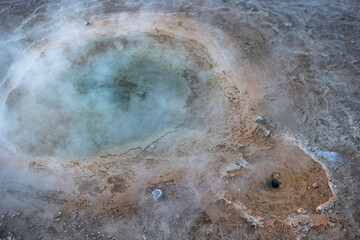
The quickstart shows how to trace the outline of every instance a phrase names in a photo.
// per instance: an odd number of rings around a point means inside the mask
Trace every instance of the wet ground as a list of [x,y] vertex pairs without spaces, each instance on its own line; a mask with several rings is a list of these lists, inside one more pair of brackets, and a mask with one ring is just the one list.
[[[183,120],[174,128],[153,135],[141,142],[109,149],[87,157],[30,156],[22,149],[23,143],[11,143],[4,137],[7,131],[6,116],[1,118],[0,239],[359,239],[360,209],[359,181],[360,153],[360,99],[359,64],[360,52],[360,4],[355,1],[166,1],[64,1],[60,2],[42,1],[7,1],[0,4],[1,33],[0,52],[1,104],[15,111],[9,104],[9,98],[25,78],[17,76],[27,65],[22,61],[31,53],[48,54],[55,45],[100,36],[110,37],[134,32],[154,36],[159,46],[174,51],[167,62],[174,73],[188,81],[191,92],[187,100],[187,111]],[[156,200],[152,192],[159,188],[163,194]],[[25,115],[38,114],[29,106]],[[22,133],[21,127],[30,132],[28,127],[20,125],[19,130],[11,136]],[[41,118],[38,125],[46,125],[49,119]]]

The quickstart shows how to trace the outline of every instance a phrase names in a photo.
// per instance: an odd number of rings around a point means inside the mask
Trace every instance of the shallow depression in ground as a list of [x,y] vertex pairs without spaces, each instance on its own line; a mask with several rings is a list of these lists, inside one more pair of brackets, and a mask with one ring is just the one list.
[[24,62],[25,68],[15,77],[15,81],[19,81],[18,85],[9,95],[6,102],[7,106],[6,120],[9,126],[8,136],[12,143],[24,153],[37,156],[58,156],[62,157],[77,156],[88,156],[97,152],[126,144],[135,143],[158,134],[170,131],[182,121],[187,111],[186,103],[190,93],[189,81],[180,74],[185,68],[186,53],[164,49],[153,37],[142,34],[132,34],[120,37],[97,37],[76,42],[56,44],[44,52],[36,52]]

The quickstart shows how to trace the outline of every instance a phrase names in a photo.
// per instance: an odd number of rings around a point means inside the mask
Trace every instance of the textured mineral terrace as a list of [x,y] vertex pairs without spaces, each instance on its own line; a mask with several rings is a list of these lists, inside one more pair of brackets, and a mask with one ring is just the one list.
[[0,1],[0,178],[0,239],[255,239],[360,239],[360,68],[360,4],[356,1],[232,1],[17,1]]

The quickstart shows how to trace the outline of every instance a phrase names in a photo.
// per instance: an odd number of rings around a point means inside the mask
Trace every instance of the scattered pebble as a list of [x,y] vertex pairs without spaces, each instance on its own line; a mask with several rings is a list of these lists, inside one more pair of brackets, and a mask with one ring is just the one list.
[[265,96],[264,95],[265,99],[272,101],[278,100],[276,98],[276,97]]
[[17,217],[21,215],[21,212],[16,212],[16,213],[12,215],[13,220],[16,216]]
[[251,165],[242,157],[240,157],[239,160],[239,165],[246,168],[251,168]]
[[163,193],[162,192],[160,189],[155,189],[152,193],[153,196],[155,200],[157,200],[161,198]]
[[150,237],[148,234],[143,234],[142,236],[143,240],[147,240],[151,238]]
[[318,206],[318,208],[317,206],[315,210],[316,212],[317,213],[322,213],[320,212],[324,209],[320,206]]
[[313,183],[312,186],[312,188],[318,188],[320,186],[316,183]]
[[265,135],[267,137],[269,137],[271,133],[269,130],[266,130]]
[[258,116],[254,118],[254,121],[257,122],[263,122],[264,121],[264,117],[260,116]]
[[241,166],[237,164],[233,164],[232,166],[232,170],[237,170],[241,168]]

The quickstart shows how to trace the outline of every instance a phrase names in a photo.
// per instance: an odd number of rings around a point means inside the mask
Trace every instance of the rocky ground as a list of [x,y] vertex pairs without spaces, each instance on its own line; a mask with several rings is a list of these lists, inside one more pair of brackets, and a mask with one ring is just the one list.
[[[192,54],[193,67],[187,67],[182,76],[190,81],[192,92],[188,100],[188,114],[176,130],[157,137],[145,146],[130,148],[125,151],[114,149],[84,158],[64,158],[28,156],[21,153],[21,149],[11,149],[1,138],[0,215],[0,239],[358,239],[360,219],[359,171],[360,163],[360,90],[359,72],[360,50],[360,4],[356,1],[109,1],[69,1],[55,2],[41,1],[8,1],[0,3],[1,33],[1,99],[6,105],[7,93],[14,81],[9,69],[27,53],[27,49],[36,49],[45,53],[53,38],[59,36],[75,41],[79,37],[85,37],[87,31],[108,36],[122,30],[124,34],[133,31],[159,36],[161,44],[170,44],[172,38],[182,40]],[[157,199],[153,193],[158,188],[163,193]],[[208,73],[204,78],[197,70]],[[80,34],[73,34],[72,29],[78,29]]]

